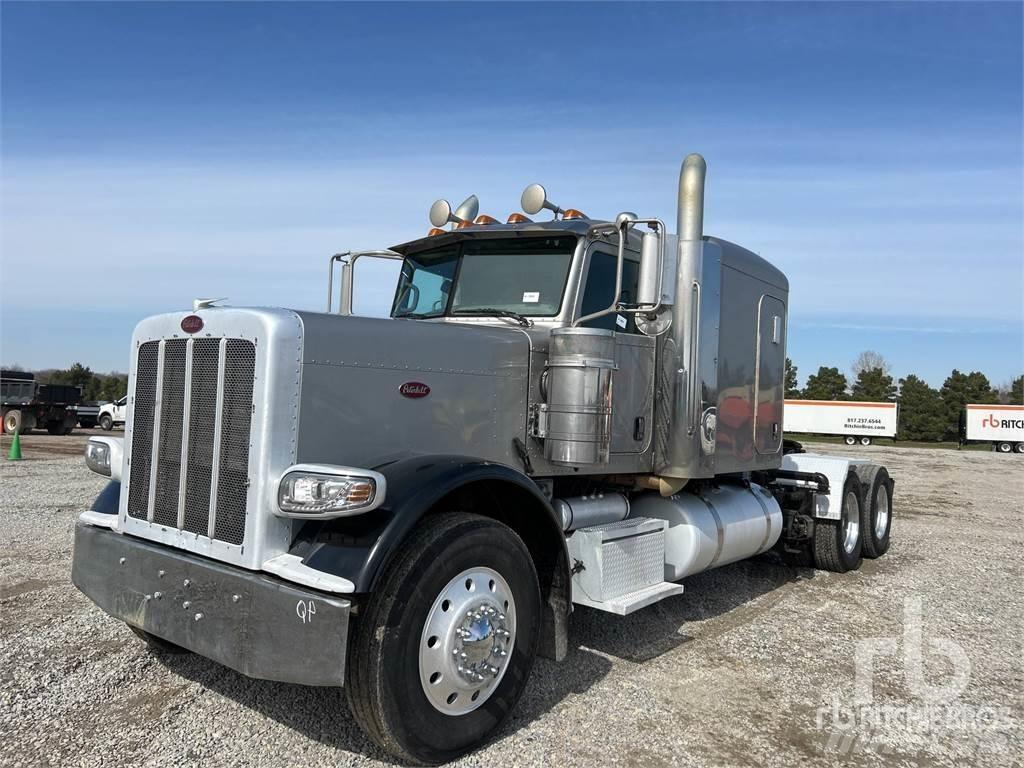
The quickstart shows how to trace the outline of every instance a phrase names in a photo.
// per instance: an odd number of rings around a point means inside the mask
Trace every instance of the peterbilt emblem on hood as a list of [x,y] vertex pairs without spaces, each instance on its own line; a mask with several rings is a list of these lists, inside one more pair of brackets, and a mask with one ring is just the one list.
[[202,318],[196,315],[190,315],[183,318],[180,324],[181,329],[185,332],[191,334],[196,333],[202,329],[204,325]]
[[430,387],[424,383],[416,382],[406,382],[400,386],[399,391],[402,396],[409,398],[419,398],[426,397],[430,392]]

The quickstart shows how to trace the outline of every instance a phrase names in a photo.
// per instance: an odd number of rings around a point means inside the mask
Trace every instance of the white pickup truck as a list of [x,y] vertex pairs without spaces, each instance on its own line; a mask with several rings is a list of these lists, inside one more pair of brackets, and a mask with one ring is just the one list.
[[99,408],[98,422],[102,429],[108,431],[112,430],[115,425],[123,426],[126,419],[126,407],[127,397],[123,397],[112,403],[107,403]]

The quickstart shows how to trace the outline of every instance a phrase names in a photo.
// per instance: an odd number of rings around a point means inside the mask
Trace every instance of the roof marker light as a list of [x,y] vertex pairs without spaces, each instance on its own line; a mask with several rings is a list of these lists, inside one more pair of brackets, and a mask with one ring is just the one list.
[[510,214],[507,220],[506,224],[512,224],[531,223],[534,221],[522,213],[515,212]]
[[569,220],[570,219],[585,219],[589,218],[582,211],[572,208],[565,210],[563,215],[563,219]]
[[501,223],[496,219],[486,214],[482,214],[477,216],[474,222],[477,225],[489,225]]
[[428,236],[434,236],[438,235],[445,234],[445,230],[437,227],[433,227],[428,231]]

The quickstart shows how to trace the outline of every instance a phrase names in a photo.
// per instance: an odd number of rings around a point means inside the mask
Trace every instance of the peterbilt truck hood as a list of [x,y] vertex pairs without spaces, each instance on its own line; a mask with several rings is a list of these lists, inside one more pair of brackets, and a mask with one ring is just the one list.
[[513,439],[526,437],[530,336],[518,328],[371,318],[298,312],[303,328],[301,359],[301,391],[297,430],[296,459],[300,462],[370,467],[405,454],[461,454],[518,466]]

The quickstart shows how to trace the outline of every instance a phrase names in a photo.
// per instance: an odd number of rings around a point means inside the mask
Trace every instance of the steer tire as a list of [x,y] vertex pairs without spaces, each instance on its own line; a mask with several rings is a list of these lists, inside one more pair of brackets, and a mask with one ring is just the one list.
[[102,414],[99,418],[98,422],[101,428],[106,431],[111,431],[113,426],[113,422],[111,417],[107,414]]
[[[345,688],[351,710],[360,727],[377,745],[406,763],[433,764],[447,762],[481,745],[508,718],[525,687],[537,650],[541,601],[537,574],[531,557],[521,538],[507,526],[485,517],[458,512],[426,516],[396,553],[359,615],[353,617],[350,631]],[[459,633],[470,618],[446,598],[466,573],[483,569],[497,573],[509,590],[512,610],[505,608],[514,631],[500,677],[473,697],[471,691],[455,693],[446,703],[476,708],[456,714],[444,711],[428,697],[425,675],[437,668],[438,692],[463,681],[451,665],[462,662],[446,661]],[[456,598],[472,612],[476,609],[468,579],[465,593]],[[484,620],[486,643],[498,637],[496,620]],[[442,622],[436,636],[427,637],[425,628],[430,620]],[[491,600],[485,576],[479,591],[480,600]],[[469,651],[487,650],[490,646],[478,643]],[[421,675],[422,657],[428,658]],[[485,662],[498,657],[486,654]]]
[[892,519],[893,484],[886,469],[877,465],[859,465],[856,470],[862,485],[862,494],[860,503],[862,547],[864,557],[874,559],[886,553],[889,549]]
[[171,654],[175,655],[191,653],[188,649],[182,647],[154,635],[132,625],[127,625],[131,631],[144,641],[150,650],[158,654]]
[[[861,484],[855,472],[851,470],[848,475],[843,487],[841,514],[840,520],[817,519],[815,524],[814,539],[814,565],[821,570],[842,573],[858,569],[862,562],[862,550],[863,540],[860,510],[860,502],[862,495]],[[855,541],[848,551],[846,546],[848,526],[854,525],[856,529]]]

